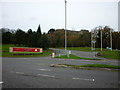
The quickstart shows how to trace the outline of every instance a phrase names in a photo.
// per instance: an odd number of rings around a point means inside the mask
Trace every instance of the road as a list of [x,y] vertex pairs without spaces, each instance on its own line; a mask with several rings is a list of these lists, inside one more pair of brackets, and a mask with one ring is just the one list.
[[112,63],[107,61],[101,60],[103,61],[85,60],[77,60],[71,59],[73,60],[65,59],[59,59],[51,58],[51,56],[47,56],[45,57],[41,57],[23,58],[5,58],[5,56],[2,60],[3,64],[2,63],[3,69],[3,74],[2,72],[3,77],[2,79],[4,83],[2,85],[3,88],[118,88],[118,73],[117,71],[105,70],[88,70],[69,68],[60,68],[50,67],[51,64],[56,64],[60,63],[65,64],[79,64],[98,63],[102,63],[100,62],[107,63]]
[[[94,63],[104,64],[117,65],[120,63],[119,60],[108,59],[101,57],[96,57],[94,52],[89,52],[81,51],[69,50],[67,51],[71,51],[71,53],[77,56],[89,58],[94,58],[103,59],[99,61],[93,61],[89,60],[89,62]],[[52,51],[56,53],[56,55],[59,55],[60,52],[61,55],[65,55],[65,50],[61,49],[57,49],[51,48],[49,49],[54,50]],[[89,64],[88,61],[87,63]],[[83,61],[85,61],[84,59]]]

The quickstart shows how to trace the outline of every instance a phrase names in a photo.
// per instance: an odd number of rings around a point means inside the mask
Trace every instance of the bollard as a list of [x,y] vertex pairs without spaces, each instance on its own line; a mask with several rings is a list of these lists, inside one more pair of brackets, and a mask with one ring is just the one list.
[[71,51],[69,51],[69,54],[71,54]]
[[59,58],[61,56],[60,51],[59,49]]
[[69,59],[69,51],[67,51],[67,56]]
[[55,57],[55,53],[53,51],[52,56],[53,59]]
[[59,58],[61,56],[59,53]]

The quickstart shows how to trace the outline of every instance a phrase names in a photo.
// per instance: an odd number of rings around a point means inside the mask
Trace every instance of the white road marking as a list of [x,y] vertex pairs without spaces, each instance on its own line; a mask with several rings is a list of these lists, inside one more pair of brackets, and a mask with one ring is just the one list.
[[5,82],[0,81],[0,84],[3,84]]
[[91,79],[81,78],[77,78],[73,77],[72,79],[81,80],[93,81],[95,81],[95,79]]
[[14,72],[17,74],[25,74],[22,72]]
[[52,71],[49,69],[39,69],[37,70],[46,71]]
[[15,58],[18,59],[30,59],[28,58]]
[[50,77],[56,77],[51,75],[40,74],[36,74],[39,76]]

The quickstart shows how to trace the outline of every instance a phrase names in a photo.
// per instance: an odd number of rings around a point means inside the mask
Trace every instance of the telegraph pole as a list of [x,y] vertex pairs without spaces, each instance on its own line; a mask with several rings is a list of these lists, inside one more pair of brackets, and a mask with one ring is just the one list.
[[67,1],[65,0],[65,53],[67,56],[67,34],[66,29],[67,31],[67,13],[66,13],[67,11],[66,7],[67,9]]
[[101,52],[102,50],[102,28],[101,30]]
[[91,29],[91,50],[93,50],[93,31]]
[[110,40],[111,52],[112,50],[112,32],[111,31],[113,30],[110,30]]

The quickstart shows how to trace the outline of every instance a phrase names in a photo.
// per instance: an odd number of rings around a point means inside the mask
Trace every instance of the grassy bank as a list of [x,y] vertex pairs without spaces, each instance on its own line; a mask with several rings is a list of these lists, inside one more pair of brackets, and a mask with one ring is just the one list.
[[[43,50],[43,53],[40,53],[40,54],[35,54],[35,55],[33,55],[31,54],[31,55],[24,55],[29,53],[23,53],[23,54],[19,54],[19,53],[18,54],[16,53],[16,55],[14,55],[14,53],[11,53],[9,52],[9,47],[15,47],[15,45],[12,44],[4,44],[2,45],[2,57],[39,57],[39,56],[47,56],[50,55],[52,53],[52,50]],[[18,47],[18,46],[17,47]],[[34,54],[34,53],[33,54]]]
[[65,55],[63,55],[59,56],[61,57],[57,56],[55,58],[68,59],[78,59],[91,60],[102,60],[100,59],[95,58],[91,58],[79,57],[75,55],[71,54],[70,53],[69,57]]
[[[119,61],[120,57],[120,51],[112,51],[107,49],[103,49],[103,51],[100,51],[100,48],[96,48],[95,52],[96,51],[97,52],[99,52],[104,55],[100,57],[102,57],[112,59],[118,59]],[[80,51],[93,52],[94,52],[92,49],[91,51],[91,47],[67,47],[68,50],[73,50]],[[65,49],[63,48],[58,48],[61,49]]]
[[98,51],[104,55],[101,57],[112,59],[118,59],[119,61],[120,57],[120,51]]

